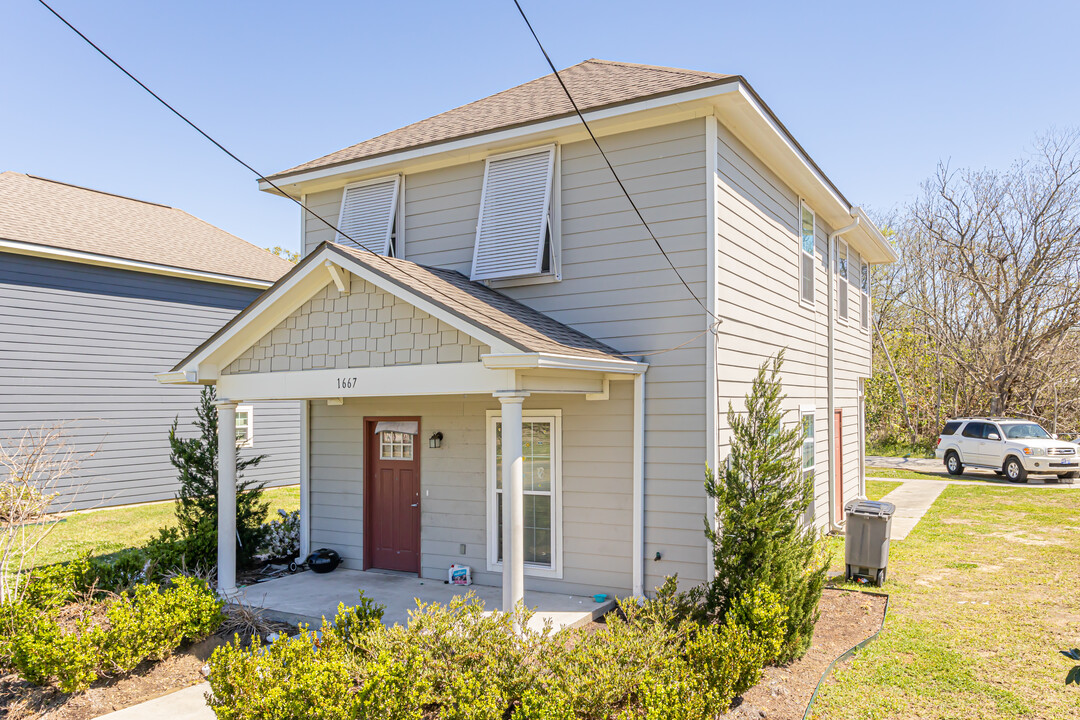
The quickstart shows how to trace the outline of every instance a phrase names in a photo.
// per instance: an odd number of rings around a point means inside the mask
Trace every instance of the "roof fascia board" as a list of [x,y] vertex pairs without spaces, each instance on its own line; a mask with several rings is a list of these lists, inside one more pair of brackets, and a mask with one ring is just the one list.
[[[576,114],[435,144],[399,151],[274,179],[275,185],[293,194],[317,192],[319,187],[308,187],[317,181],[329,186],[336,186],[349,179],[372,176],[374,172],[388,172],[392,164],[408,164],[410,173],[419,171],[416,162],[437,156],[450,156],[432,166],[456,164],[484,158],[494,150],[506,151],[501,145],[516,143],[520,145],[541,140],[567,142],[589,139]],[[702,88],[582,112],[597,136],[625,132],[627,123],[659,124],[658,119],[673,111],[687,113],[687,118],[709,114],[708,99],[738,90],[739,77],[733,77]],[[267,182],[259,181],[260,190],[276,192]],[[632,118],[624,117],[647,112],[648,117]]]
[[262,289],[270,287],[272,282],[163,265],[32,243],[5,239],[0,239],[0,251],[64,261],[188,279]]
[[521,353],[505,354],[491,353],[481,357],[484,366],[493,369],[536,369],[573,370],[631,375],[644,373],[649,366],[643,362],[598,359],[547,353]]
[[897,262],[899,257],[892,245],[872,220],[861,207],[857,206],[853,210],[853,215],[857,216],[860,222],[858,235],[864,236],[867,242],[865,248],[860,250],[860,254],[871,264],[884,264]]

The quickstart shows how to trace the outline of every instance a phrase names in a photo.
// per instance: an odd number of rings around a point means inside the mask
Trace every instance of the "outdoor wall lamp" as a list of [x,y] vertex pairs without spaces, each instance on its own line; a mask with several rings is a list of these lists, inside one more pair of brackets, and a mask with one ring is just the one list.
[[430,436],[429,441],[429,447],[433,449],[437,449],[441,447],[441,444],[443,439],[443,435],[441,431],[437,431]]

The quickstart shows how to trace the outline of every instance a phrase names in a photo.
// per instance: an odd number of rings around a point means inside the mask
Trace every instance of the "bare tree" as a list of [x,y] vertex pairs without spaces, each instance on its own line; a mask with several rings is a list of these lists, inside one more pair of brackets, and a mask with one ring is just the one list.
[[17,601],[25,590],[27,570],[34,551],[53,529],[59,520],[57,513],[70,508],[77,494],[70,491],[62,508],[56,505],[60,488],[78,467],[81,457],[67,444],[63,424],[24,429],[18,438],[0,438],[0,603]]
[[989,412],[1036,414],[1037,400],[1051,384],[1079,376],[1076,357],[1069,333],[1080,321],[1080,135],[1073,133],[1052,133],[1039,139],[1035,153],[1003,172],[939,169],[913,207],[905,255],[906,275],[910,283],[905,302],[918,317],[939,353],[952,362],[970,391],[966,403],[989,402]]

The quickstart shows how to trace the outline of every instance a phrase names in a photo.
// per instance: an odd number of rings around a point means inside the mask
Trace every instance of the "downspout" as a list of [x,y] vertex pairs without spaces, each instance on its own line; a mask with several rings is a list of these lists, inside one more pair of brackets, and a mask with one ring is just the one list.
[[829,488],[829,532],[842,532],[843,528],[840,524],[840,519],[836,517],[835,488],[837,478],[835,438],[835,325],[836,321],[834,307],[837,284],[837,238],[857,228],[860,223],[858,215],[852,215],[853,223],[835,231],[828,236],[828,250],[829,256],[827,260],[828,295],[827,309],[828,313],[827,331],[827,436],[828,440]]
[[633,596],[637,598],[644,598],[643,580],[644,566],[644,501],[645,405],[645,374],[643,372],[634,376],[633,441],[633,455],[632,482],[633,486],[632,509],[632,574]]

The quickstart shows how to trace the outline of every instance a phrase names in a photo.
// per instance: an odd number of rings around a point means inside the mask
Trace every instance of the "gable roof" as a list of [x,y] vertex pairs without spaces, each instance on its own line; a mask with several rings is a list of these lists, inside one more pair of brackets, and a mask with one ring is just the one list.
[[547,353],[599,359],[629,360],[616,350],[603,343],[480,283],[472,281],[458,271],[424,266],[403,259],[391,258],[336,243],[325,243],[334,251],[349,257],[395,285],[420,295],[470,324],[479,326],[523,352]]
[[[457,139],[574,114],[574,109],[553,73],[384,134],[273,175],[270,180],[281,179],[293,174]],[[582,112],[729,81],[739,77],[691,70],[590,59],[560,71],[560,76]]]
[[[301,262],[174,367],[171,372],[183,371],[193,362],[197,364],[228,346],[233,338],[264,311],[282,300],[291,287],[310,281],[310,276],[323,271],[323,265],[333,262],[366,276],[373,284],[408,301],[417,298],[461,321],[459,329],[468,334],[487,336],[521,352],[635,364],[633,361],[609,346],[477,282],[455,271],[424,266],[406,260],[386,257],[364,250],[325,241],[309,253]],[[297,307],[310,298],[311,291],[324,286],[321,282],[295,303]],[[237,356],[247,348],[234,349]]]
[[291,263],[179,209],[15,172],[0,172],[0,239],[141,263],[266,282],[275,281],[294,267]]

